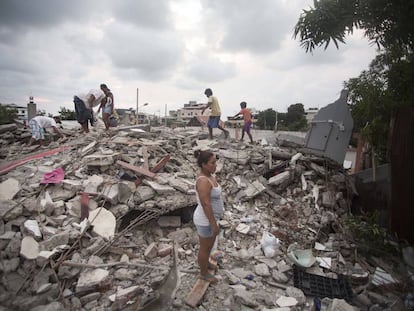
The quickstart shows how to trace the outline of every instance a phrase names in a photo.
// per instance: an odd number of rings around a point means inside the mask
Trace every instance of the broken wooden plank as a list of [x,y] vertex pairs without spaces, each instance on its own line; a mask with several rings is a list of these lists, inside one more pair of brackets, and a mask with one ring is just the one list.
[[168,155],[166,156],[154,166],[151,170],[151,172],[156,173],[163,168],[170,159],[170,155]]
[[156,174],[144,168],[138,167],[122,161],[120,160],[119,159],[116,163],[122,166],[127,169],[131,170],[141,175],[143,175],[153,179],[156,177]]
[[204,295],[210,283],[208,281],[198,278],[196,282],[188,295],[185,300],[186,304],[187,304],[192,307],[194,307],[198,306],[201,302]]
[[89,217],[89,197],[87,193],[82,193],[81,196],[81,217],[80,219],[81,221]]
[[[197,278],[197,280],[192,288],[190,292],[187,296],[185,300],[186,304],[187,304],[192,307],[195,307],[202,303],[201,302],[208,287],[210,283],[210,282],[207,281],[200,278]],[[209,273],[213,275],[215,274],[215,270],[208,270]],[[212,264],[217,265],[217,264],[218,263],[211,260],[210,261]]]
[[[150,170],[151,172],[156,173],[162,169],[170,159],[170,155],[167,155],[160,161],[151,169]],[[137,178],[134,183],[135,183],[136,186],[138,186],[142,184],[142,180],[141,178]]]

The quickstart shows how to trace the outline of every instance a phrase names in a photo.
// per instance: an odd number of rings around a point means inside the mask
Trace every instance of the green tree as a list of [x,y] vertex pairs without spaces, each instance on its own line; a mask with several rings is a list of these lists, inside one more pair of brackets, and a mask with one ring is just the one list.
[[345,87],[349,90],[348,99],[350,103],[351,112],[354,120],[354,131],[360,132],[363,136],[370,144],[376,157],[380,163],[386,162],[387,139],[388,137],[391,112],[393,108],[397,103],[392,97],[389,91],[387,79],[388,73],[387,67],[382,56],[377,56],[377,58],[372,62],[368,71],[363,71],[358,78],[352,78],[345,83]]
[[394,0],[314,0],[314,7],[303,11],[295,27],[294,37],[299,38],[301,45],[307,52],[311,52],[316,48],[324,45],[325,50],[332,41],[338,49],[340,43],[345,43],[345,37],[356,29],[362,29],[370,42],[376,44],[380,52],[370,66],[369,70],[362,72],[360,76],[349,80],[345,85],[350,90],[349,100],[355,122],[355,126],[372,145],[374,153],[380,161],[385,161],[385,153],[391,115],[393,110],[406,105],[414,105],[414,58],[413,53],[414,49],[414,1]]
[[276,116],[276,111],[270,108],[266,110],[259,112],[257,118],[256,126],[260,128],[260,129],[269,130],[273,130],[275,126]]
[[0,104],[0,125],[13,123],[16,118],[17,120],[17,111],[15,108],[11,108],[4,105]]
[[338,49],[339,43],[345,43],[345,36],[353,33],[354,29],[363,29],[366,37],[373,43],[390,51],[397,51],[403,55],[412,53],[414,44],[414,24],[412,21],[414,17],[414,2],[410,0],[320,0],[314,0],[314,7],[307,10],[303,10],[295,27],[294,34],[295,38],[299,37],[301,44],[307,51],[312,52],[315,48],[325,45],[325,50],[332,41]]
[[62,120],[76,120],[76,112],[72,110],[68,109],[64,107],[60,107],[60,110],[58,112]]
[[303,131],[307,130],[307,123],[305,115],[305,112],[303,104],[299,103],[295,104],[293,104],[288,107],[288,110],[285,116],[286,120],[284,120],[284,123],[288,130],[293,131]]

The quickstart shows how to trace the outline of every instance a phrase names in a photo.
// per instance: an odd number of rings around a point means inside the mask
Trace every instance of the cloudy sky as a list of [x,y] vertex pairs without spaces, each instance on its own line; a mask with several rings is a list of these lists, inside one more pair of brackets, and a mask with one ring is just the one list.
[[305,107],[322,107],[336,100],[345,80],[358,76],[375,56],[375,49],[357,32],[338,50],[332,45],[325,51],[321,49],[312,54],[307,54],[293,38],[293,30],[301,11],[313,5],[313,0],[147,0],[70,0],[0,0],[0,103],[27,104],[29,96],[34,96],[38,108],[54,114],[62,107],[73,109],[72,95],[85,92],[105,82],[114,93],[116,108],[136,108],[138,87],[140,111],[164,115],[165,107],[169,110],[180,108],[191,100],[205,104],[204,88],[210,87],[219,100],[223,116],[234,115],[239,109],[239,103],[244,100],[251,107],[261,110],[272,108],[284,113],[290,104],[303,103]]

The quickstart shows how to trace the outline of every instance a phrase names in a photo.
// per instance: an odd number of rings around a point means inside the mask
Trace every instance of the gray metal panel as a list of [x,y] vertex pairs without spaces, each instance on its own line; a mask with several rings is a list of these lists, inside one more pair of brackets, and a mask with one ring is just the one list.
[[350,138],[352,134],[353,124],[353,120],[347,104],[347,92],[343,90],[339,99],[333,103],[328,105],[320,110],[311,123],[311,127],[306,138],[305,147],[317,154],[325,156],[341,164],[343,163]]
[[330,135],[332,129],[332,125],[328,123],[316,123],[311,127],[310,131],[309,138],[307,142],[307,148],[309,148],[317,150],[325,151]]

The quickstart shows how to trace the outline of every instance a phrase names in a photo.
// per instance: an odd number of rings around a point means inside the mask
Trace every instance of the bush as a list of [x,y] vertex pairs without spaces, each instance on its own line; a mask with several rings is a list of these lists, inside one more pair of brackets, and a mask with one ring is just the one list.
[[15,108],[11,108],[0,104],[0,125],[13,123],[16,118],[17,120],[17,111]]

